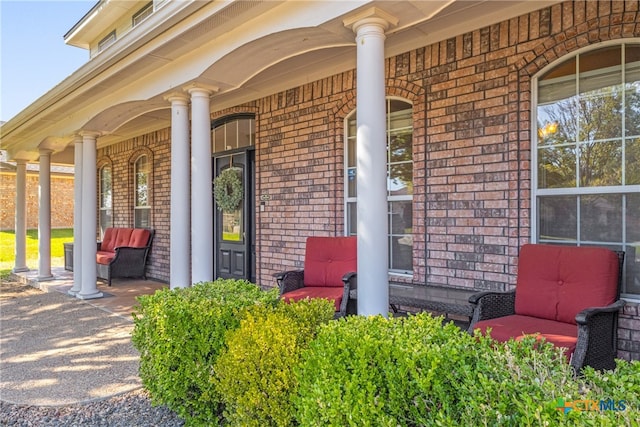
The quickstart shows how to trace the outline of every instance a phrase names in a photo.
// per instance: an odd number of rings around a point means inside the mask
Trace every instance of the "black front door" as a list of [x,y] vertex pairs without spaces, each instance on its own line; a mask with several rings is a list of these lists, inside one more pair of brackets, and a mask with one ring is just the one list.
[[246,279],[255,283],[255,234],[254,220],[255,216],[254,189],[254,150],[245,150],[239,152],[227,153],[214,157],[213,169],[216,177],[226,169],[232,168],[238,175],[242,183],[243,191],[243,198],[235,209],[224,211],[220,210],[214,198],[215,220],[214,224],[215,246],[214,254],[215,277],[241,279]]

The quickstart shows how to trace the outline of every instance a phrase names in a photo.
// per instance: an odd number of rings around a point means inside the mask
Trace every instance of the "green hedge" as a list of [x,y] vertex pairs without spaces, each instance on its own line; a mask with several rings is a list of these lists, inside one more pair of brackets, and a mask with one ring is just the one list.
[[224,416],[230,425],[264,427],[270,426],[283,427],[294,425],[294,413],[291,398],[297,391],[297,381],[292,369],[299,364],[300,353],[315,336],[320,325],[328,322],[333,318],[334,304],[321,298],[289,304],[281,304],[275,309],[263,306],[251,307],[241,322],[240,327],[228,335],[227,347],[217,360],[214,370],[225,406]]
[[166,290],[139,299],[140,305],[134,314],[133,342],[141,353],[140,375],[154,403],[167,405],[190,425],[277,426],[518,426],[564,425],[575,426],[639,426],[640,362],[619,361],[615,372],[597,372],[587,367],[577,379],[559,349],[533,338],[499,344],[486,337],[474,336],[425,313],[405,318],[353,317],[332,321],[333,306],[322,299],[291,304],[281,304],[276,290],[265,292],[245,281],[219,280],[185,289]]
[[218,356],[224,347],[227,333],[237,328],[245,309],[256,304],[273,306],[279,301],[277,291],[263,292],[257,286],[246,281],[220,279],[213,282],[197,284],[189,288],[157,291],[154,295],[138,297],[139,305],[134,312],[133,344],[140,352],[140,376],[144,385],[149,391],[154,404],[163,404],[174,411],[190,425],[217,425],[222,409],[221,403],[222,399],[212,379],[213,373],[212,369]]
[[[450,324],[443,327],[440,319],[421,314],[407,318],[353,317],[341,322],[333,322],[322,328],[307,350],[297,371],[299,386],[296,402],[296,418],[301,426],[411,426],[436,425],[512,426],[569,425],[637,425],[638,411],[639,363],[620,362],[616,373],[597,373],[587,370],[584,377],[576,379],[561,352],[550,345],[530,339],[498,344],[487,338],[471,336]],[[558,409],[560,400],[570,402],[588,400],[599,403],[603,399],[626,400],[625,411],[571,411],[566,414]]]

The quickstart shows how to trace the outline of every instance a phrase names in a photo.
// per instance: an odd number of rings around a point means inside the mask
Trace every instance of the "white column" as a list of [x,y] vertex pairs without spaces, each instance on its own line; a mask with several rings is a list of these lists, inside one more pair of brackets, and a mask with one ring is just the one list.
[[82,133],[82,206],[81,235],[80,239],[81,249],[81,290],[76,294],[76,298],[85,299],[101,298],[103,294],[97,290],[96,262],[97,244],[96,245],[97,213],[97,187],[96,146],[96,139],[98,135],[94,133]]
[[212,188],[212,159],[211,136],[210,101],[211,90],[199,87],[192,87],[188,89],[191,96],[191,196],[191,266],[192,270],[191,283],[213,280],[213,211]]
[[27,223],[26,218],[27,214],[26,203],[26,166],[27,162],[24,160],[17,160],[16,179],[15,215],[15,264],[13,272],[24,272],[30,270],[26,264],[26,243]]
[[73,274],[73,287],[67,292],[72,295],[75,295],[81,291],[82,287],[82,224],[82,203],[83,163],[82,136],[76,136],[74,139],[74,222],[73,227],[74,231]]
[[171,104],[171,191],[170,214],[170,288],[186,287],[191,284],[190,275],[190,164],[188,97],[183,94],[175,94],[166,98]]
[[51,181],[50,177],[51,161],[51,150],[45,149],[40,149],[39,168],[39,210],[38,233],[39,255],[38,278],[39,281],[51,280],[53,277],[51,273]]
[[393,18],[372,7],[350,23],[356,33],[357,51],[357,217],[358,271],[358,289],[357,310],[360,315],[382,315],[387,317],[389,300],[388,273],[389,265],[388,254],[387,178],[386,128],[384,46],[385,36],[384,32]]

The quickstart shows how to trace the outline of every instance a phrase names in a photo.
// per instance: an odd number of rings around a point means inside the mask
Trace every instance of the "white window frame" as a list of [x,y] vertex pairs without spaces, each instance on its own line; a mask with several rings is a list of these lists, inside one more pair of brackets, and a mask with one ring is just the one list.
[[[538,162],[538,96],[539,78],[549,71],[576,56],[576,66],[579,67],[579,56],[590,52],[609,47],[620,46],[622,51],[621,82],[627,82],[624,78],[625,68],[624,54],[626,45],[635,45],[640,43],[640,39],[616,41],[594,45],[579,50],[572,54],[563,57],[541,70],[532,80],[531,127],[530,125],[531,140],[531,243],[551,243],[538,239],[538,213],[539,209],[538,198],[542,196],[576,196],[576,211],[578,228],[576,240],[557,242],[567,244],[584,245],[623,246],[628,243],[626,239],[626,231],[624,211],[626,207],[624,197],[622,208],[622,242],[595,242],[582,240],[580,234],[580,197],[587,195],[623,195],[640,193],[640,185],[620,185],[593,187],[580,187],[579,165],[576,163],[576,187],[568,188],[547,188],[539,189]],[[640,302],[640,294],[625,293],[624,284],[620,294],[626,301]],[[625,164],[626,164],[624,148],[622,154],[622,177],[624,183]],[[576,72],[575,76],[576,82],[576,93],[580,93],[579,84],[580,74]],[[596,71],[582,74],[596,74],[607,68],[603,68]],[[623,133],[620,138],[624,147],[625,136],[623,127]],[[626,259],[625,264],[630,261]]]
[[138,25],[151,15],[154,11],[154,3],[155,2],[151,1],[137,11],[132,17],[132,28]]
[[[152,169],[150,156],[147,154],[142,154],[136,158],[133,168],[134,175],[133,188],[133,193],[134,201],[133,199],[134,214],[133,223],[135,228],[140,228],[143,226],[137,223],[138,216],[136,212],[144,210],[148,211],[149,224],[147,225],[150,227],[152,223],[151,212],[151,187]],[[148,169],[147,173],[147,205],[138,205],[138,173],[139,163],[142,158],[146,158],[147,165]]]
[[116,32],[117,31],[113,30],[98,43],[98,52],[101,52],[113,44],[116,40]]
[[[348,164],[348,158],[349,140],[356,140],[356,135],[348,135],[349,123],[356,114],[356,108],[345,117],[343,126],[344,132],[344,163],[343,167],[344,175],[344,213],[345,235],[356,235],[349,229],[349,204],[354,204],[357,208],[357,197],[349,197],[349,183],[348,179],[349,169],[357,170],[357,167],[350,167]],[[389,145],[391,132],[389,132],[391,116],[385,112],[385,134],[387,150],[386,172],[388,177],[390,170],[390,156]],[[411,125],[412,135],[415,130],[413,120],[413,110],[414,106],[411,101],[400,97],[387,96],[385,99],[385,111],[388,111],[389,103],[394,100],[403,102],[410,106],[412,111],[412,116]],[[387,190],[387,207],[390,202],[408,201],[413,204],[413,194],[407,195],[390,195]],[[412,268],[409,270],[389,269],[389,274],[396,276],[409,278],[413,277],[413,255],[411,255],[411,260]],[[392,230],[388,230],[387,241],[393,236]],[[413,141],[412,137],[412,157],[411,164],[414,165]],[[390,212],[387,210],[386,214],[388,219]],[[412,222],[412,228],[415,228],[415,222]],[[395,131],[401,130],[402,128],[392,130]],[[415,175],[411,177],[415,180]]]

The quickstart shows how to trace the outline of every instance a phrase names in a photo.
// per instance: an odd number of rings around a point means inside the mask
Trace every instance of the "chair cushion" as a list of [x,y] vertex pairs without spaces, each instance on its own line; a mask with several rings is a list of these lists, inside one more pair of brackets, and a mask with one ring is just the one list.
[[614,303],[617,297],[618,273],[619,267],[617,253],[604,248],[588,247],[575,247],[535,244],[529,244],[522,247],[519,258],[515,303],[515,314],[569,323],[575,325],[576,314],[588,307],[602,307]]
[[342,281],[344,274],[357,271],[357,238],[354,236],[350,237],[308,237],[306,243],[304,273],[304,283],[305,287],[312,286],[338,287],[342,288],[344,285]]
[[147,246],[149,239],[150,235],[150,231],[147,229],[133,229],[130,238],[129,242],[127,246],[137,248],[143,247]]
[[117,228],[107,228],[104,233],[104,235],[100,247],[101,250],[107,252],[113,252],[115,248],[115,240],[117,236]]
[[335,287],[304,287],[283,294],[281,297],[284,301],[288,302],[292,300],[296,301],[315,298],[323,298],[334,302],[335,307],[335,311],[339,311],[343,296],[343,289]]
[[101,251],[97,251],[96,258],[97,263],[107,265],[113,260],[115,256],[115,252],[108,251],[104,251],[100,250]]
[[129,246],[129,244],[133,230],[132,228],[117,228],[117,236],[115,242],[114,250],[119,247],[124,247]]
[[511,315],[477,322],[474,329],[480,329],[484,335],[487,328],[493,328],[489,335],[498,342],[505,342],[512,338],[520,340],[526,335],[538,334],[538,339],[542,338],[558,347],[562,347],[566,348],[565,355],[568,359],[575,349],[577,341],[577,326],[574,324],[527,316],[517,315]]

